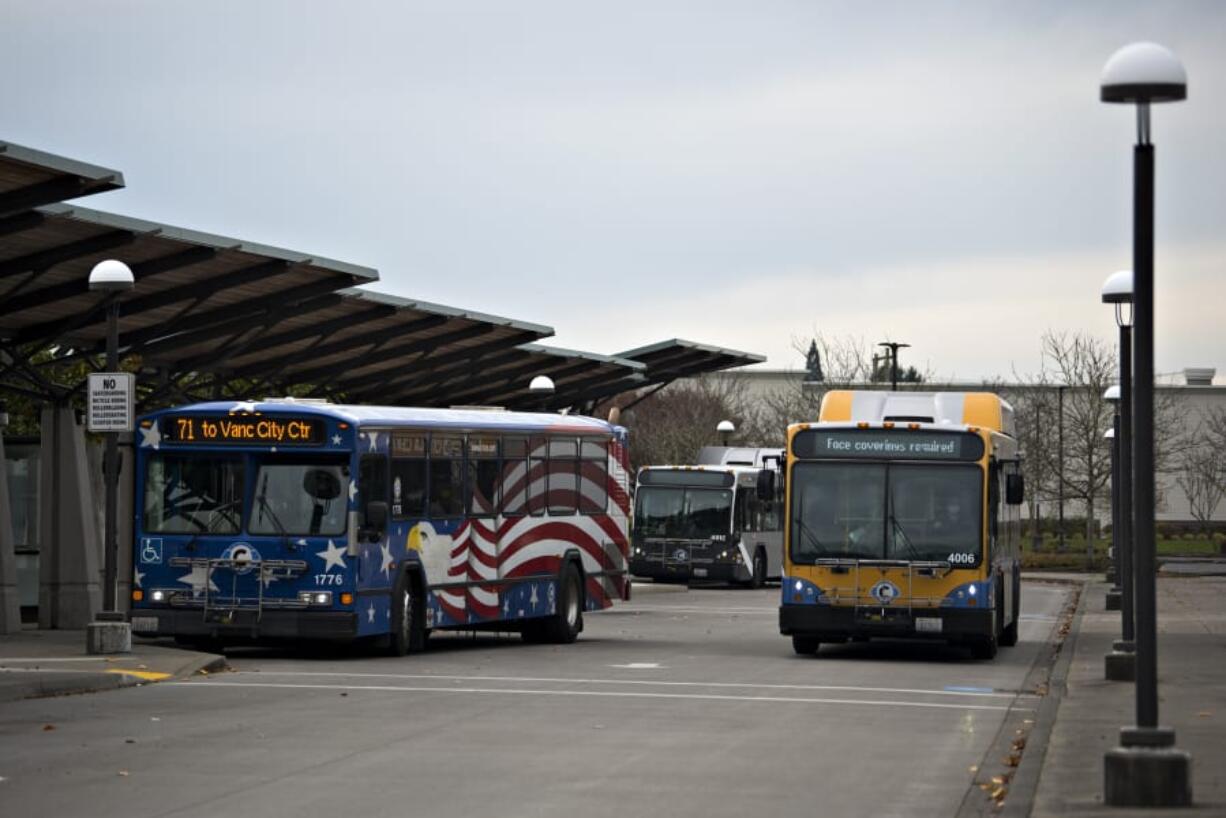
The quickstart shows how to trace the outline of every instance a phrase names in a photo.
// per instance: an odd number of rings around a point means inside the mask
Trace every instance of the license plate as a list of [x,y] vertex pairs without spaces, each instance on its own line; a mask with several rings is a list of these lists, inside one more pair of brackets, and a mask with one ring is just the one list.
[[134,631],[149,632],[157,632],[159,623],[158,617],[139,616],[133,616],[131,619],[131,626]]
[[693,571],[694,576],[699,577],[706,577],[708,574],[708,570],[705,568],[694,568]]
[[940,617],[916,617],[915,622],[915,630],[919,632],[941,633],[943,621]]

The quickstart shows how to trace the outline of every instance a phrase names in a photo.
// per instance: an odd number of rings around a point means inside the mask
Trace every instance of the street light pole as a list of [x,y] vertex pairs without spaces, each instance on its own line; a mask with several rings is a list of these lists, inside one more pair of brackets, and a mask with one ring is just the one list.
[[909,348],[910,344],[895,342],[880,342],[878,346],[887,347],[891,370],[891,375],[892,391],[897,391],[898,387],[898,348]]
[[1183,100],[1186,96],[1186,71],[1171,51],[1152,43],[1136,43],[1117,50],[1104,67],[1101,86],[1102,101],[1137,105],[1137,142],[1134,148],[1133,282],[1135,379],[1132,402],[1134,480],[1133,486],[1136,640],[1136,725],[1120,729],[1120,747],[1107,751],[1104,769],[1104,801],[1113,806],[1183,806],[1191,804],[1190,755],[1175,749],[1175,730],[1158,726],[1155,547],[1154,532],[1155,493],[1153,399],[1154,368],[1153,359],[1154,323],[1153,289],[1154,153],[1150,137],[1150,103]]
[[1114,305],[1116,322],[1119,329],[1119,386],[1107,389],[1106,397],[1114,402],[1117,413],[1118,491],[1119,515],[1114,539],[1117,558],[1117,578],[1120,589],[1121,639],[1114,642],[1112,652],[1105,656],[1106,679],[1130,682],[1136,679],[1134,578],[1132,481],[1132,366],[1133,276],[1129,269],[1111,274],[1102,287],[1102,302]]
[[[131,629],[118,607],[117,592],[118,539],[118,485],[120,468],[118,448],[118,431],[110,430],[104,432],[106,440],[103,465],[105,490],[104,525],[104,610],[95,614],[94,620],[87,628],[87,652],[98,654],[130,652],[131,646]],[[106,294],[109,300],[107,311],[106,373],[118,373],[118,322],[120,306],[120,295],[134,287],[134,277],[129,267],[121,261],[105,260],[94,266],[89,276],[89,290]]]
[[1065,526],[1064,518],[1065,488],[1064,465],[1064,395],[1065,385],[1057,386],[1058,395],[1058,522],[1059,531],[1058,536],[1058,549],[1062,554],[1066,549]]

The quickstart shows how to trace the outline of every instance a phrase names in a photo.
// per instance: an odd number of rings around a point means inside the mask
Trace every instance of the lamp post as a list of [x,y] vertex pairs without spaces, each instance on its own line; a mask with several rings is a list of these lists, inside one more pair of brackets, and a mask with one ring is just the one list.
[[895,342],[881,342],[877,345],[888,349],[887,353],[891,368],[891,375],[892,391],[897,391],[898,387],[898,348],[909,348],[911,344]]
[[[1112,386],[1104,394],[1104,399],[1113,404],[1112,427],[1103,434],[1110,447],[1110,481],[1112,544],[1110,550],[1110,560],[1107,579],[1111,584],[1105,596],[1105,611],[1121,610],[1121,590],[1119,585],[1120,571],[1120,549],[1119,545],[1120,517],[1121,512],[1119,499],[1118,442],[1119,417],[1118,412],[1118,387]],[[1113,391],[1115,398],[1110,397]]]
[[717,425],[716,430],[720,437],[721,445],[725,447],[729,446],[729,438],[735,431],[735,426],[730,420],[721,420]]
[[1064,462],[1064,392],[1067,386],[1060,384],[1057,388],[1058,396],[1058,473],[1057,477],[1058,485],[1058,549],[1062,554],[1066,549],[1066,541],[1064,515],[1065,491]]
[[1106,752],[1104,768],[1104,801],[1112,806],[1182,806],[1191,804],[1190,754],[1175,749],[1175,730],[1158,726],[1155,546],[1154,516],[1155,496],[1153,412],[1154,363],[1153,358],[1154,318],[1153,287],[1154,153],[1150,138],[1150,104],[1183,100],[1186,96],[1186,72],[1177,58],[1166,48],[1152,43],[1133,43],[1112,54],[1102,71],[1101,101],[1137,105],[1137,142],[1134,148],[1133,303],[1135,325],[1132,408],[1132,493],[1136,651],[1136,718],[1134,726],[1120,728],[1120,746]]
[[[117,496],[120,467],[118,448],[118,431],[105,431],[106,445],[103,464],[105,489],[104,530],[104,591],[103,611],[97,613],[87,628],[87,650],[91,653],[118,653],[131,651],[131,630],[117,604],[118,524]],[[106,294],[110,300],[107,309],[106,373],[118,373],[118,322],[120,306],[120,295],[134,287],[134,277],[129,267],[121,261],[111,259],[100,262],[93,267],[89,276],[89,290]]]

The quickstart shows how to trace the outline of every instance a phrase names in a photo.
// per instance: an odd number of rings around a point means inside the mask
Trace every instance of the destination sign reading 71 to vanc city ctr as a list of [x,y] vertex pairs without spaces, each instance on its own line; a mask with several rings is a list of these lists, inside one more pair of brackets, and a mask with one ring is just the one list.
[[795,456],[803,458],[828,458],[977,461],[984,455],[984,443],[978,436],[967,432],[916,430],[858,429],[811,429],[797,433],[791,445]]
[[234,444],[289,446],[317,445],[323,442],[325,431],[323,420],[312,418],[262,416],[192,416],[168,416],[162,419],[162,435],[170,442],[184,444]]

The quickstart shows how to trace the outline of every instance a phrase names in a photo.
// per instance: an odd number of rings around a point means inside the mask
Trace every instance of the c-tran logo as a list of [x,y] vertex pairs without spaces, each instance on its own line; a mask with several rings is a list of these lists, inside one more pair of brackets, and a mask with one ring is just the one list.
[[883,605],[889,604],[899,597],[900,593],[899,588],[887,580],[882,580],[876,584],[871,588],[870,593],[877,601]]

